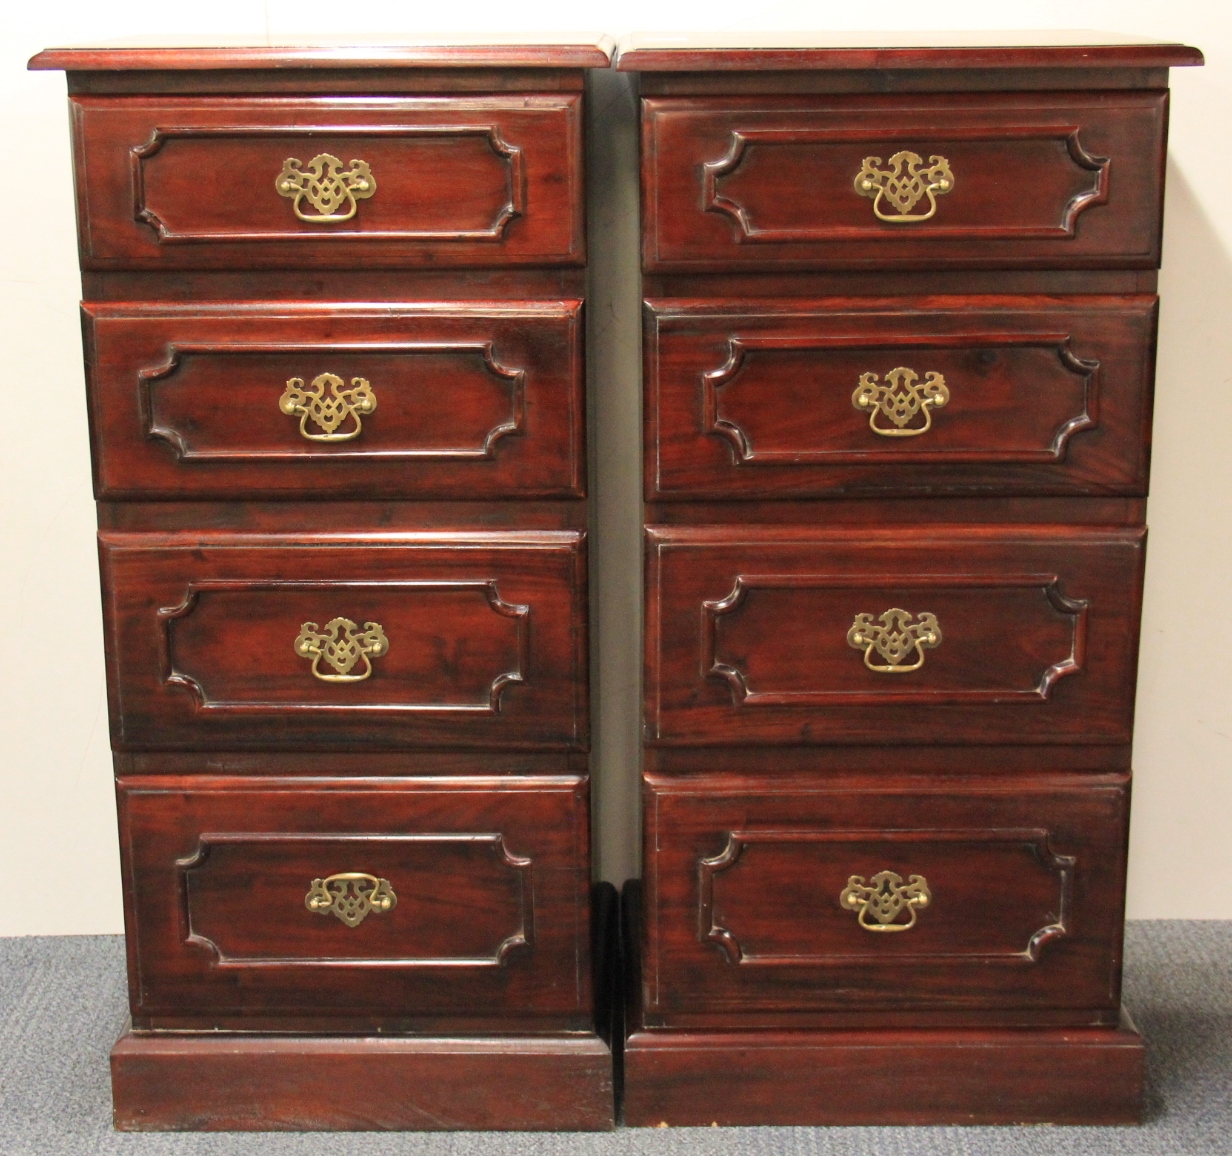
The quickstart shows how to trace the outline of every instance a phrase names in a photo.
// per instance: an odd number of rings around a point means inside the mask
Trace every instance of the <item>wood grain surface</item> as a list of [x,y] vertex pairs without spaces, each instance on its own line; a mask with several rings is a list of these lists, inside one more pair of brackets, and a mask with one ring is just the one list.
[[[1115,1025],[1118,1016],[1128,797],[1126,776],[963,777],[961,756],[949,775],[913,775],[909,756],[895,765],[888,755],[883,774],[780,775],[772,784],[759,773],[647,777],[644,898],[656,917],[643,927],[642,1022],[646,1027],[723,1029],[918,1026],[929,1023]],[[930,893],[926,905],[881,924],[840,901],[853,875],[866,884],[882,871],[895,872],[903,886],[919,875]]]
[[[571,532],[342,536],[303,534],[262,539],[222,534],[104,534],[100,535],[114,745],[121,748],[268,748],[443,745],[585,749],[587,733],[584,536]],[[339,616],[364,629],[376,622],[389,644],[364,681],[323,681],[295,647],[305,622],[318,632]],[[343,673],[318,663],[319,674]]]
[[613,1126],[612,1056],[602,1041],[588,1034],[551,1034],[470,1038],[173,1035],[129,1032],[120,1039],[110,1056],[115,1126],[120,1131],[272,1131],[607,1130]]
[[[650,299],[645,308],[646,500],[979,494],[1142,494],[1146,492],[1157,301],[1151,297],[1005,297],[849,298],[814,300]],[[946,392],[936,408],[926,405],[898,424],[877,404],[860,408],[854,399],[870,373],[873,384],[903,397],[935,375]]]
[[[923,526],[816,528],[806,526],[650,527],[647,544],[646,716],[648,741],[670,745],[694,745],[896,742],[1127,742],[1131,726],[1144,533],[1141,529],[927,525]],[[935,615],[942,637],[938,646],[910,653],[899,665],[925,660],[910,672],[875,670],[889,660],[849,639],[857,614],[879,617],[890,609]]]
[[[441,97],[326,98],[196,97],[143,98],[79,96],[71,100],[78,173],[90,175],[78,188],[79,235],[83,268],[247,268],[451,267],[585,263],[582,204],[581,94],[461,95]],[[375,186],[366,198],[335,210],[330,220],[313,221],[297,216],[295,200],[275,188],[288,158],[298,160],[306,173],[317,155],[330,155],[348,170],[356,158],[367,163]],[[303,203],[300,214],[314,216],[313,204]]]
[[[504,1019],[549,1030],[587,1030],[593,1026],[587,906],[589,895],[587,781],[577,776],[460,777],[211,777],[143,776],[118,780],[133,1017],[173,1017],[216,1028],[220,1017],[293,1016],[332,1023],[335,1033],[379,1017],[387,1030],[408,1031],[452,1022],[459,1031],[498,1031]],[[313,881],[348,871],[385,879],[397,900],[389,911],[369,911],[355,927],[306,905]]]
[[[642,120],[643,266],[649,272],[723,271],[750,268],[789,270],[878,268],[893,271],[942,268],[1154,267],[1159,261],[1167,92],[1135,92],[803,97],[644,98]],[[875,201],[853,187],[867,160],[885,170],[902,151],[914,154],[926,170],[939,156],[948,162],[953,184],[932,206],[922,195],[903,221],[893,208],[876,215]]]
[[[205,305],[87,305],[83,307],[98,496],[105,498],[328,498],[578,498],[584,494],[582,302],[571,301],[403,302],[378,307],[341,301],[331,303],[236,301]],[[328,400],[360,379],[369,385],[376,409],[347,417],[330,432],[305,413],[288,415],[279,404],[290,381],[311,392],[321,374],[329,377],[317,389]],[[327,432],[348,440],[321,441]]]

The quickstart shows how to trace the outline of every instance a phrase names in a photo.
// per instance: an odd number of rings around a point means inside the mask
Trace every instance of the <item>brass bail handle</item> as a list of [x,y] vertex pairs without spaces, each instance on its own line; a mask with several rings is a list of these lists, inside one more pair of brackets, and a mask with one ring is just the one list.
[[[321,153],[311,159],[305,168],[299,158],[287,158],[275,182],[275,188],[279,195],[292,200],[295,216],[305,222],[331,224],[345,223],[356,215],[359,200],[371,198],[376,190],[376,182],[366,161],[355,158],[345,170],[340,159],[328,153]],[[304,213],[303,206],[305,200],[316,213]]]
[[[936,615],[923,611],[917,616],[900,608],[891,608],[881,614],[876,622],[870,613],[857,613],[847,636],[848,645],[855,649],[864,651],[864,663],[868,669],[877,673],[900,674],[918,670],[925,662],[924,650],[937,648],[942,643],[942,634]],[[885,660],[879,663],[874,660],[874,654]],[[914,655],[915,662],[907,661]]]
[[397,898],[387,879],[360,872],[344,872],[313,880],[304,902],[309,911],[323,915],[333,914],[348,927],[355,928],[371,913],[383,914],[392,910],[397,905]]
[[288,379],[279,401],[279,409],[286,415],[299,418],[299,432],[307,440],[319,442],[340,442],[355,439],[362,431],[362,416],[376,412],[377,400],[369,380],[355,376],[348,387],[342,378],[332,373],[321,373],[306,386],[303,378],[295,377]]
[[[930,904],[932,896],[924,875],[911,874],[906,884],[896,872],[885,870],[874,875],[867,883],[862,875],[851,875],[839,898],[841,906],[856,913],[859,925],[869,932],[886,933],[907,931],[916,925],[919,911]],[[908,916],[906,922],[901,921],[904,913]]]
[[[856,194],[873,199],[873,211],[878,220],[891,224],[912,224],[929,220],[937,211],[937,198],[952,191],[956,183],[946,157],[934,154],[930,156],[927,165],[919,155],[909,150],[900,150],[889,158],[888,166],[883,168],[881,157],[865,157],[854,181]],[[928,211],[912,213],[913,209],[927,197]]]
[[943,375],[937,372],[927,371],[924,381],[920,381],[917,372],[909,367],[899,366],[886,373],[884,381],[880,381],[876,372],[863,373],[852,396],[852,406],[858,411],[869,411],[868,427],[878,435],[893,438],[915,437],[928,432],[932,424],[932,411],[944,407],[950,399],[950,393]]
[[[321,628],[314,622],[303,623],[294,644],[295,654],[312,661],[311,672],[318,680],[334,683],[350,683],[363,681],[369,678],[373,672],[372,660],[388,652],[389,642],[381,625],[373,621],[365,622],[362,632],[355,622],[347,618],[337,617]],[[322,661],[336,673],[331,674],[321,669]]]

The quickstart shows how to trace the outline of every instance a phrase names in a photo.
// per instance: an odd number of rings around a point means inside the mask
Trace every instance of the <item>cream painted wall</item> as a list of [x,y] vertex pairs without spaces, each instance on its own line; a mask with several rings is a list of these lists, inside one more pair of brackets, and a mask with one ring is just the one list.
[[[122,930],[77,306],[79,296],[63,76],[25,73],[25,60],[41,47],[119,38],[129,34],[278,36],[307,31],[353,34],[603,29],[617,35],[630,31],[838,29],[853,26],[852,6],[799,0],[709,0],[529,0],[510,30],[508,5],[494,0],[458,0],[439,9],[384,0],[341,6],[334,0],[215,0],[209,5],[152,5],[144,0],[46,0],[6,11],[0,59],[0,155],[4,160],[0,255],[0,356],[3,367],[0,436],[0,604],[7,608],[7,656],[0,664],[0,871],[8,899],[0,905],[0,934],[116,932]],[[1232,116],[1232,7],[1224,0],[1068,0],[1060,2],[933,0],[896,25],[893,5],[861,8],[857,28],[1094,28],[1194,43],[1207,53],[1205,70],[1175,70],[1168,181],[1149,558],[1139,690],[1129,907],[1131,917],[1232,918],[1232,838],[1232,610],[1232,231],[1226,160]],[[592,432],[598,529],[592,554],[596,600],[597,803],[603,875],[618,881],[635,872],[638,677],[638,315],[634,105],[623,77],[595,75],[591,92],[592,262],[591,326]]]

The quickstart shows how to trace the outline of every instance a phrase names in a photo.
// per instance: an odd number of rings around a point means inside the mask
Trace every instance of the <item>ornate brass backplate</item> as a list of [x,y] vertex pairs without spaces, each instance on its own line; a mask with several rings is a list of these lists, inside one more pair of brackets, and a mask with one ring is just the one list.
[[[840,894],[840,903],[844,908],[857,912],[860,926],[871,932],[899,932],[908,930],[917,924],[917,912],[930,904],[931,894],[926,880],[922,875],[912,874],[905,885],[899,874],[886,870],[875,874],[867,885],[863,876],[853,875],[849,877],[846,888]],[[900,916],[905,912],[909,915],[908,921],[900,922]]]
[[[936,197],[951,192],[955,183],[947,158],[937,155],[930,156],[927,169],[920,155],[903,149],[890,157],[888,168],[881,168],[881,157],[865,157],[854,182],[855,191],[862,196],[872,198],[874,211],[879,220],[893,224],[922,222],[931,218],[936,212]],[[926,196],[929,207],[927,212],[914,214],[910,211]],[[882,208],[883,202],[895,211],[887,214]]]
[[[322,631],[315,622],[304,622],[294,644],[295,651],[300,657],[312,659],[312,674],[320,680],[330,682],[358,682],[369,678],[373,670],[371,659],[387,653],[390,645],[381,625],[373,621],[366,622],[361,633],[354,621],[339,616],[327,623]],[[323,673],[319,667],[322,660],[337,673]],[[358,663],[363,664],[361,673],[351,673]]]
[[[343,170],[341,160],[330,154],[323,153],[313,157],[305,170],[298,158],[287,158],[276,181],[276,190],[283,197],[292,198],[295,215],[301,220],[317,223],[342,223],[355,216],[359,200],[370,198],[376,192],[376,184],[367,162],[353,159],[349,170]],[[301,204],[306,199],[316,214],[302,212]]]
[[[884,382],[879,382],[877,374],[870,372],[862,373],[851,402],[856,410],[869,410],[869,428],[884,437],[911,437],[923,434],[931,428],[931,410],[945,407],[950,396],[943,374],[927,371],[924,382],[920,382],[914,369],[899,366],[886,373]],[[892,423],[891,428],[877,423],[880,414]],[[910,425],[921,413],[923,424]]]
[[[321,373],[306,387],[303,379],[297,377],[289,379],[279,400],[279,408],[284,414],[300,417],[299,430],[302,436],[309,440],[325,442],[346,441],[357,437],[362,429],[361,415],[371,414],[377,409],[377,401],[369,381],[361,377],[352,377],[350,387],[346,387],[342,378],[330,373]],[[310,433],[309,422],[322,432]]]
[[[868,669],[880,673],[905,673],[919,669],[925,661],[924,650],[938,647],[943,639],[935,614],[922,611],[915,622],[911,613],[899,608],[891,608],[881,614],[878,622],[874,623],[872,614],[858,613],[846,638],[852,648],[864,650],[864,661]],[[886,661],[884,665],[872,661],[874,652]],[[903,661],[913,653],[918,656],[914,663],[907,664]]]
[[349,927],[356,927],[370,912],[387,913],[396,906],[397,898],[387,879],[359,872],[347,872],[314,879],[305,900],[305,906],[311,911],[322,915],[333,914]]

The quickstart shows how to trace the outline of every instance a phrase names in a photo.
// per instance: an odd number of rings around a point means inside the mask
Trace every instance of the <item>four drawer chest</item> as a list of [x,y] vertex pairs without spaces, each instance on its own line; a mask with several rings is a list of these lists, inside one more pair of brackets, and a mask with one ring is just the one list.
[[583,69],[609,64],[602,42],[529,45],[51,50],[31,65],[68,71],[76,175],[86,357],[124,885],[132,1024],[111,1055],[116,1126],[123,1129],[605,1128],[613,1122],[611,1051],[596,1029],[591,943],[583,312],[584,260]]
[[[111,1055],[118,1129],[595,1129],[612,1127],[617,1082],[629,1125],[1128,1123],[1140,1116],[1144,1044],[1120,1003],[1135,677],[1142,591],[1170,67],[1202,63],[1194,48],[1136,42],[906,38],[901,45],[631,37],[617,56],[640,90],[644,395],[645,629],[642,879],[625,885],[618,957],[613,888],[591,885],[583,105],[585,69],[610,66],[609,43],[53,49],[30,66],[68,72],[83,294],[82,315],[124,894],[131,1024]],[[626,977],[623,1017],[608,1006],[617,961]]]
[[1193,48],[1131,44],[865,48],[778,39],[764,49],[644,37],[622,45],[616,67],[640,74],[645,466],[645,729],[643,886],[626,889],[630,1024],[624,1054],[626,1120],[641,1125],[1130,1122],[1140,1113],[1143,1044],[1119,1005],[1133,706],[1144,549],[1169,66],[1202,63]]

